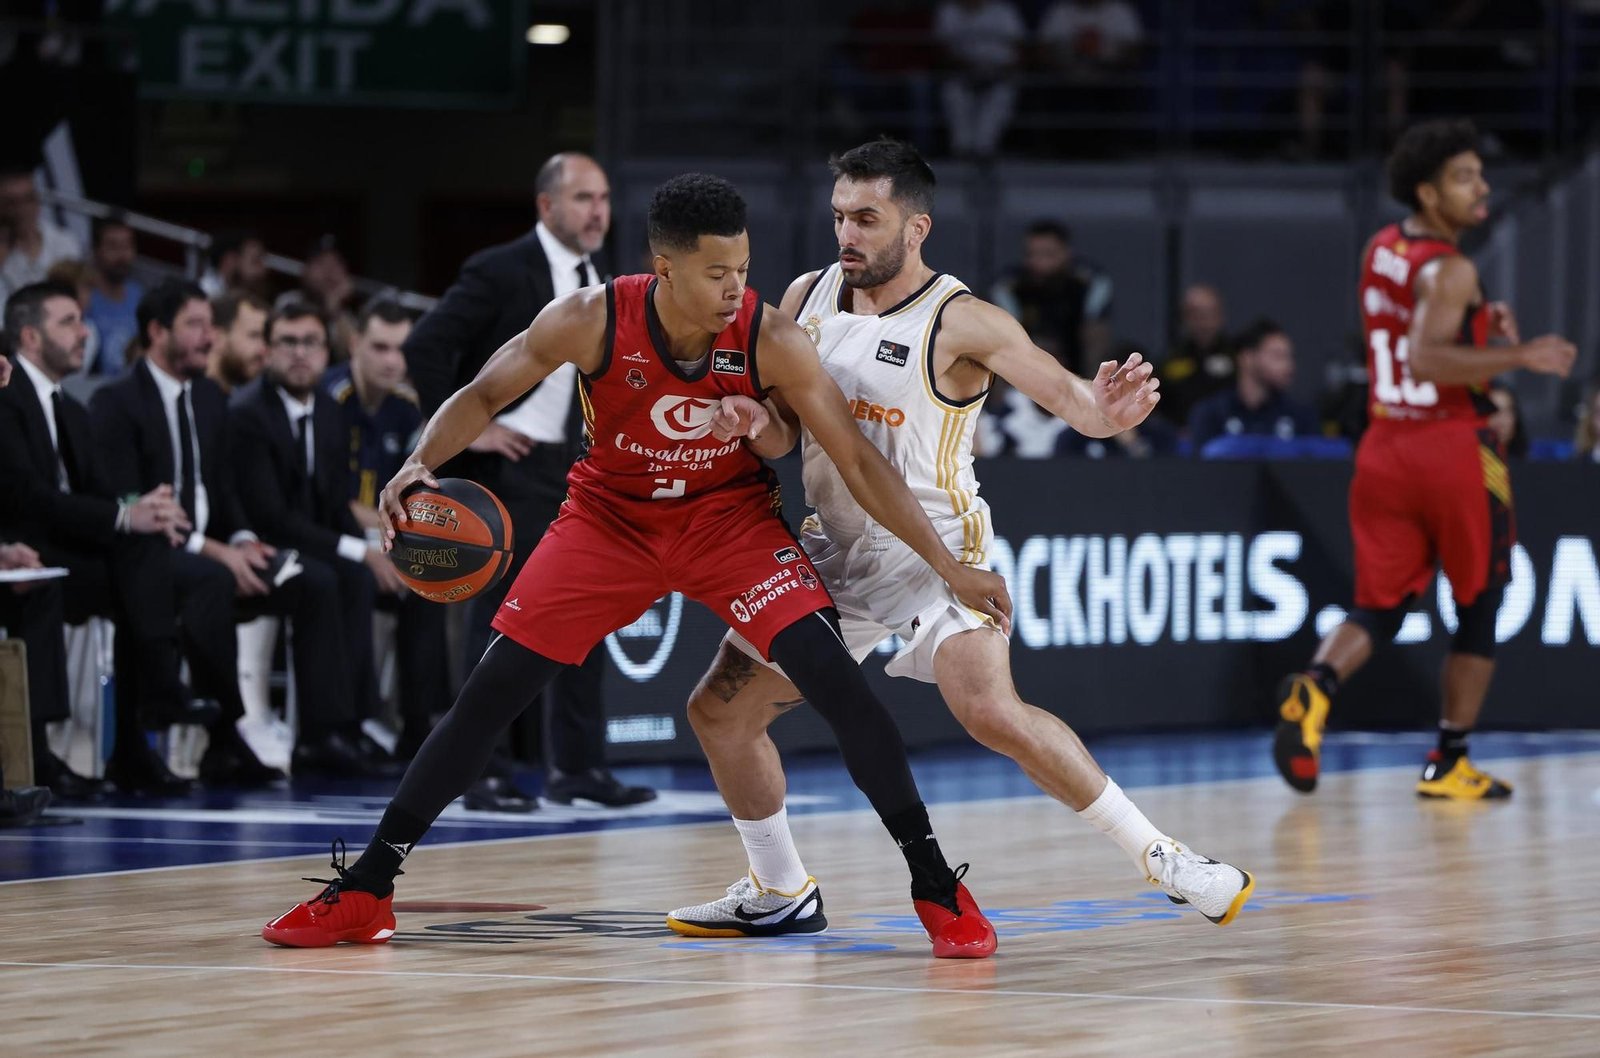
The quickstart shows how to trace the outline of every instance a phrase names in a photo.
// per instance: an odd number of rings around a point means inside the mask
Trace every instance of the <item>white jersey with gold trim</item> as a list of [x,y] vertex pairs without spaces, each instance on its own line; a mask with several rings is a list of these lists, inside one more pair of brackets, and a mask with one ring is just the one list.
[[[944,309],[956,298],[971,295],[966,285],[954,277],[939,273],[898,305],[877,315],[859,315],[842,309],[843,276],[837,263],[818,275],[795,318],[816,344],[823,366],[843,391],[863,432],[897,470],[961,562],[984,565],[991,533],[987,504],[979,497],[972,452],[976,423],[986,392],[963,402],[949,399],[937,392],[933,370],[933,347]],[[851,494],[831,461],[807,430],[802,435],[803,479],[808,503],[816,509],[825,533],[837,540],[853,540],[869,533],[870,519]]]

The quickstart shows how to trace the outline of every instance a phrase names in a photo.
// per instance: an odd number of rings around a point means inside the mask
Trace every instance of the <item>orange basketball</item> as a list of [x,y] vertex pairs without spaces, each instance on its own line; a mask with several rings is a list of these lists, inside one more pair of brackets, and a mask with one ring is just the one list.
[[512,526],[507,512],[499,498],[476,482],[458,478],[441,479],[437,490],[420,484],[408,490],[401,498],[409,519],[397,532],[389,556],[406,585],[422,597],[439,603],[461,602],[491,587],[505,575],[512,562]]

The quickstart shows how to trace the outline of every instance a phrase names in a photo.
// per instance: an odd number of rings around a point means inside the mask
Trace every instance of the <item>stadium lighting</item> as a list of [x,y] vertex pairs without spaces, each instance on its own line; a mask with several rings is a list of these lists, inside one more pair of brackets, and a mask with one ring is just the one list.
[[570,37],[570,28],[563,24],[534,24],[529,27],[526,34],[526,41],[532,45],[544,45],[551,46],[565,44]]

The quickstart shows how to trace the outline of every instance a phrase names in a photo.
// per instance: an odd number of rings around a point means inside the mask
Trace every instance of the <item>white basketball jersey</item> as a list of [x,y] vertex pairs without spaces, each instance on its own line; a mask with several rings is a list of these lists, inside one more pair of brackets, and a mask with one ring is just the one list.
[[[979,497],[971,453],[976,423],[986,392],[965,401],[950,400],[937,391],[933,369],[933,347],[944,309],[953,299],[971,294],[965,283],[940,273],[898,305],[877,315],[856,315],[840,307],[844,288],[840,266],[834,263],[813,282],[796,319],[816,344],[823,366],[844,393],[863,432],[899,472],[960,561],[983,565],[991,536],[986,504]],[[829,536],[855,538],[869,530],[869,518],[848,490],[833,463],[807,430],[803,435],[803,479],[808,503],[815,508]]]

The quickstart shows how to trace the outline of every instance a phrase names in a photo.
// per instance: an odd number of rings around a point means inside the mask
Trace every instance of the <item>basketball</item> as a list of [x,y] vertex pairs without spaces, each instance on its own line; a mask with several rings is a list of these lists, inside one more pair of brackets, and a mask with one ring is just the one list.
[[494,494],[474,481],[457,478],[441,479],[437,490],[420,484],[408,490],[401,498],[408,517],[405,527],[397,530],[389,556],[407,586],[427,600],[444,603],[461,602],[496,584],[512,566],[512,525],[504,505]]

